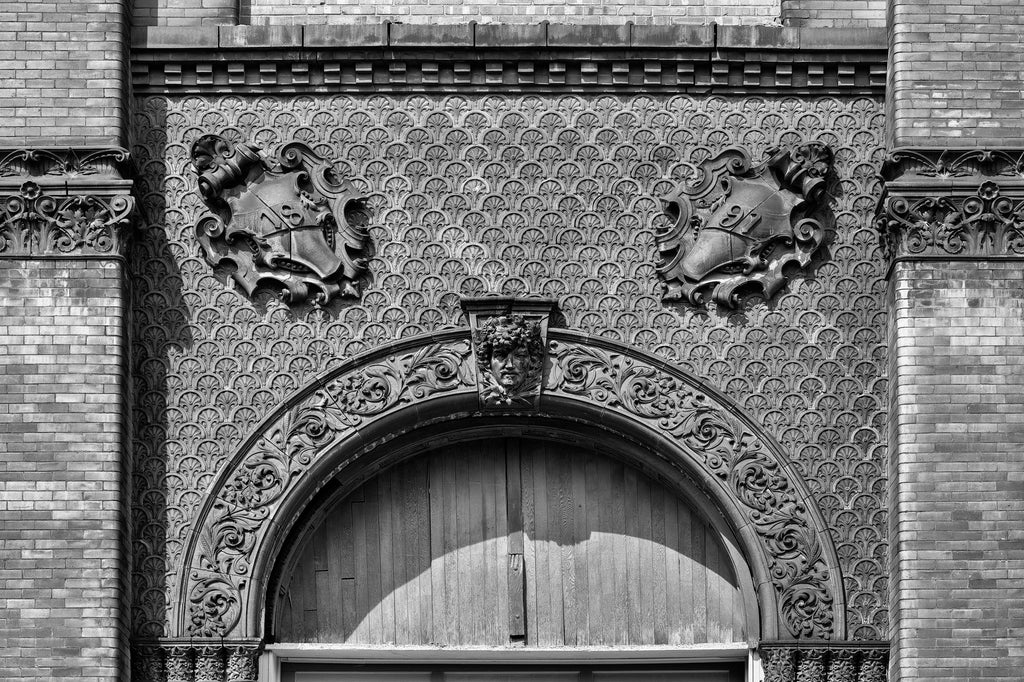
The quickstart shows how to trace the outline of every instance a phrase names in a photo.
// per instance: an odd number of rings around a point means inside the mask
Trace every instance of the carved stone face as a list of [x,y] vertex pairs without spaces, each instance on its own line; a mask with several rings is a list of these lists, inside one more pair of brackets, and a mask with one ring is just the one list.
[[490,368],[496,382],[510,393],[514,393],[524,382],[529,369],[530,357],[526,347],[518,346],[510,349],[494,349],[491,355]]
[[498,405],[515,403],[523,398],[522,394],[530,392],[539,382],[543,351],[539,325],[516,315],[491,318],[484,323],[477,333],[477,363],[485,387],[483,394],[486,403]]

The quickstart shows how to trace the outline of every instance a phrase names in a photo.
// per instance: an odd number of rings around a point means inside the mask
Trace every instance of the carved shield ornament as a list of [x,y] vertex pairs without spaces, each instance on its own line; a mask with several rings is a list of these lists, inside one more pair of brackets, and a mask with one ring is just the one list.
[[300,141],[284,145],[276,159],[268,157],[255,145],[243,143],[233,145],[218,135],[204,135],[192,147],[191,156],[201,195],[213,215],[201,219],[197,226],[197,237],[207,259],[212,265],[232,268],[232,277],[250,295],[261,286],[279,287],[286,302],[297,305],[308,300],[321,305],[337,297],[358,297],[358,279],[366,270],[364,251],[368,237],[364,229],[347,221],[346,214],[362,199],[348,180],[339,180],[328,163]]
[[824,240],[824,228],[814,216],[824,206],[826,185],[824,177],[831,162],[831,152],[821,144],[812,144],[794,151],[770,150],[766,161],[755,166],[745,151],[732,148],[703,163],[694,182],[682,183],[662,201],[669,223],[655,233],[661,257],[658,269],[666,288],[665,300],[684,299],[694,304],[703,303],[707,291],[718,305],[736,307],[740,294],[759,290],[767,299],[774,295],[796,271],[805,268]]

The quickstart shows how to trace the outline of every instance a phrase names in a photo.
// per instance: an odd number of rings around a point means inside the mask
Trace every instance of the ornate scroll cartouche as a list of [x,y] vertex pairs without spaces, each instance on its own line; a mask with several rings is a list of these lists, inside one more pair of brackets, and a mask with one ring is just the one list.
[[694,183],[684,183],[663,200],[671,223],[656,235],[662,259],[658,269],[666,287],[666,300],[685,299],[694,304],[703,302],[706,291],[710,290],[713,301],[734,308],[742,291],[758,290],[769,299],[789,280],[791,267],[805,268],[822,243],[825,232],[820,222],[812,217],[821,207],[825,192],[824,175],[832,159],[828,149],[814,143],[793,152],[774,150],[765,162],[755,166],[745,151],[731,148],[702,164],[701,174]]
[[338,296],[358,297],[358,279],[367,269],[363,256],[368,233],[346,219],[346,209],[361,199],[350,182],[337,180],[329,164],[301,142],[285,144],[276,160],[266,157],[256,146],[244,143],[233,145],[217,135],[205,135],[193,145],[191,154],[201,196],[213,214],[197,224],[197,235],[206,258],[211,264],[233,267],[232,276],[250,296],[260,286],[270,285],[281,288],[286,301],[295,305],[310,300],[323,304]]

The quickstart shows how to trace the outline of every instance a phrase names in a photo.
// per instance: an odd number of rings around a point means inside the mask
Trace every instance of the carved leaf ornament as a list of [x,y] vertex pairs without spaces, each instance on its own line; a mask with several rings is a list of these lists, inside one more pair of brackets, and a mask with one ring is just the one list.
[[[833,608],[835,600],[823,548],[797,485],[763,442],[711,396],[641,357],[582,344],[568,334],[548,342],[549,368],[544,391],[624,412],[681,444],[704,470],[718,480],[748,519],[761,544],[784,623],[791,637],[827,639],[836,636]],[[477,390],[469,331],[455,331],[447,341],[429,341],[417,349],[372,361],[325,381],[315,392],[274,422],[225,476],[201,531],[188,579],[188,636],[209,638],[235,635],[242,616],[243,595],[252,573],[255,557],[283,499],[315,461],[341,439],[381,414],[447,393]]]
[[124,230],[129,224],[135,201],[130,195],[97,196],[93,195],[51,196],[35,182],[29,181],[22,184],[18,193],[2,198],[0,205],[0,255],[49,254],[120,254],[125,237]]

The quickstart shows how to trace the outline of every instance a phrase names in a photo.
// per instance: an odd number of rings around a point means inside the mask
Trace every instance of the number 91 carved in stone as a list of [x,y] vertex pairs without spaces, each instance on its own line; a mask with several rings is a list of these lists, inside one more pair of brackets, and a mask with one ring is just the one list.
[[681,184],[662,201],[670,223],[655,233],[661,257],[658,269],[665,285],[665,300],[684,299],[696,305],[704,302],[705,293],[710,289],[712,300],[725,307],[736,307],[741,294],[759,291],[769,299],[786,283],[794,271],[804,269],[824,241],[824,228],[815,216],[823,208],[826,194],[825,175],[833,158],[827,146],[811,144],[794,151],[770,150],[766,161],[755,166],[745,151],[732,148],[703,163],[695,181]]

